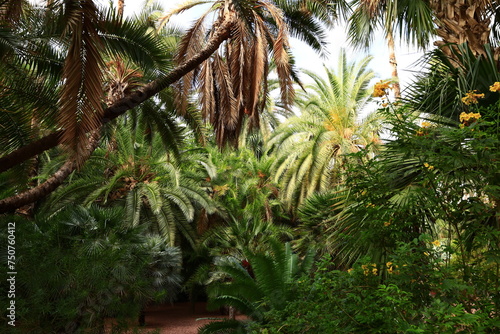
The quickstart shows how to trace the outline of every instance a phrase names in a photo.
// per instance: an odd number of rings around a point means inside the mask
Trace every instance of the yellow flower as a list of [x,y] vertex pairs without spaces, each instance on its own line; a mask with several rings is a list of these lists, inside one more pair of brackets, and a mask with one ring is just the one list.
[[474,112],[468,113],[462,112],[459,117],[461,123],[461,128],[465,127],[470,125],[476,121],[480,118],[481,118],[481,114],[479,113],[472,113]]
[[434,246],[439,247],[441,244],[439,240],[434,240],[432,243]]
[[386,95],[387,94],[386,89],[390,89],[390,86],[388,81],[383,81],[381,80],[380,82],[376,83],[374,87],[374,91],[372,95],[375,97],[382,97]]
[[433,170],[434,168],[435,167],[427,163],[424,163],[424,167],[428,168],[429,170]]
[[369,270],[368,265],[362,265],[361,268],[363,269],[364,273],[365,276],[369,274]]
[[426,121],[423,121],[421,125],[422,128],[427,128],[431,126],[431,123]]
[[500,91],[500,82],[496,82],[491,86],[489,87],[491,88],[489,88],[491,92],[496,92]]
[[384,222],[384,226],[387,227],[391,225],[391,223],[389,222]]
[[377,275],[378,271],[378,269],[377,268],[373,268],[372,271],[373,275]]
[[427,256],[429,256],[431,255],[427,252],[422,253]]
[[420,129],[416,131],[416,135],[419,136],[423,136],[425,134],[424,131],[423,131]]
[[467,92],[465,96],[461,99],[464,104],[468,105],[473,104],[477,104],[478,102],[478,98],[484,98],[484,94],[480,94],[476,93],[478,91],[476,90],[469,90],[471,91]]
[[386,265],[387,267],[391,267],[393,263],[391,262],[387,262]]
[[349,273],[351,273],[353,270],[353,268],[351,268],[346,271]]

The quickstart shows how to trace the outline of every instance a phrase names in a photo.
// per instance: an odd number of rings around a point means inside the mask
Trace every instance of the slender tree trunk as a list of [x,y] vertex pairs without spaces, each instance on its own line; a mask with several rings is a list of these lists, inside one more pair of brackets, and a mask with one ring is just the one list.
[[386,37],[388,45],[389,53],[389,62],[391,66],[392,70],[392,71],[391,75],[394,81],[392,86],[395,99],[399,100],[401,96],[401,90],[400,86],[398,73],[397,62],[395,51],[395,43],[393,35],[391,31],[388,31]]
[[45,197],[60,186],[69,175],[79,167],[79,163],[83,163],[88,159],[99,144],[100,135],[99,131],[95,131],[90,135],[89,144],[84,154],[79,157],[78,162],[73,159],[69,160],[56,172],[43,183],[22,193],[2,200],[0,200],[0,213],[13,212],[18,208],[27,205]]
[[118,17],[121,21],[123,19],[124,7],[124,0],[118,0],[117,3],[117,11]]
[[[126,96],[104,110],[104,114],[102,122],[104,124],[114,119],[147,100],[172,84],[194,69],[211,56],[218,48],[223,41],[230,37],[231,28],[234,23],[234,18],[230,17],[220,23],[218,30],[204,48],[196,55],[179,65],[164,77],[154,80],[140,89]],[[52,133],[38,140],[20,148],[0,158],[0,173],[5,171],[25,161],[38,154],[55,147],[59,144],[59,137],[64,133],[63,129]]]

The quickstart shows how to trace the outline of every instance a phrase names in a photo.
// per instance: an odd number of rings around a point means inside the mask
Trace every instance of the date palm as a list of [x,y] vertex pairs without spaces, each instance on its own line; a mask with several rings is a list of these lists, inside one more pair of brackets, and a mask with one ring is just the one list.
[[[294,97],[293,80],[296,76],[292,65],[288,40],[291,33],[311,42],[317,49],[322,47],[321,39],[323,31],[318,24],[319,20],[331,25],[331,17],[336,13],[327,1],[255,1],[215,0],[212,5],[191,27],[181,42],[177,60],[181,62],[195,54],[209,41],[220,22],[226,20],[232,20],[231,33],[229,37],[221,47],[195,71],[185,76],[178,82],[180,105],[186,105],[192,87],[197,92],[203,117],[212,124],[216,135],[216,141],[219,146],[229,143],[235,147],[245,119],[250,118],[250,127],[258,127],[260,114],[265,104],[265,97],[268,93],[267,78],[269,71],[270,58],[272,58],[279,83],[281,101],[286,106],[290,106]],[[194,1],[175,9],[174,13],[182,11],[204,1]],[[211,28],[206,32],[204,23],[211,18],[215,18]],[[301,25],[294,26],[295,20]]]
[[179,233],[193,248],[197,238],[195,230],[192,224],[199,209],[204,209],[210,214],[216,209],[204,185],[203,175],[187,174],[193,169],[203,172],[201,166],[197,166],[188,156],[175,160],[176,155],[166,150],[162,145],[160,136],[154,136],[150,142],[144,132],[144,127],[132,128],[130,124],[118,127],[115,134],[116,150],[111,153],[107,150],[98,149],[86,168],[83,169],[81,174],[75,177],[63,188],[53,194],[44,206],[45,210],[52,210],[72,202],[79,202],[86,206],[98,203],[103,205],[124,207],[126,212],[125,223],[131,226],[147,225],[150,232],[161,235],[168,244],[172,246],[179,244]]
[[[73,128],[61,125],[60,120],[64,110],[60,108],[61,101],[69,101],[69,98],[60,98],[62,92],[71,81],[77,86],[75,77],[70,81],[61,78],[71,39],[63,33],[66,16],[70,14],[63,3],[52,4],[49,11],[45,8],[32,8],[11,28],[3,30],[1,35],[3,55],[1,85],[1,101],[7,112],[0,113],[1,120],[9,125],[0,131],[0,139],[3,149],[0,166],[2,172],[14,166],[20,166],[24,159],[33,157],[47,149],[57,146],[63,133],[67,133],[67,138],[73,137],[75,145],[83,147],[84,143],[77,144],[74,136],[68,133],[76,131],[89,140],[94,137],[92,148],[97,146],[100,124],[109,122],[120,114],[107,114],[98,120],[99,125],[90,137],[87,132],[92,122],[84,126],[84,114],[88,108],[79,112],[75,122],[74,114],[68,113],[68,121],[73,118]],[[144,77],[143,89],[147,89],[147,82],[158,77],[158,73],[167,73],[172,67],[172,43],[157,34],[151,34],[149,26],[140,22],[128,20],[119,21],[113,12],[102,13],[94,12],[99,21],[88,23],[99,31],[96,42],[99,46],[99,59],[119,57],[139,67]],[[0,201],[1,211],[11,211],[16,208],[44,197],[58,187],[64,180],[78,165],[74,159],[70,158],[67,163],[42,184],[26,190],[26,185],[18,187],[15,195]],[[102,75],[103,71],[99,68],[91,67],[98,72],[97,77],[84,84],[99,86],[99,104],[103,103]],[[87,96],[92,92],[81,89],[82,101],[77,103],[79,108],[85,105]],[[133,104],[127,104],[123,111],[131,109],[139,104],[135,99]],[[37,131],[32,131],[31,123],[34,119],[38,121]],[[115,110],[117,101],[105,110]],[[85,58],[83,62],[89,66],[90,59]],[[125,100],[133,92],[126,92]],[[75,16],[83,11],[77,8]],[[90,74],[90,70],[85,72],[86,79]],[[90,118],[98,114],[92,111]],[[83,50],[85,56],[92,54]],[[85,157],[90,155],[89,149]],[[17,167],[17,175],[21,172]]]
[[358,115],[370,99],[369,83],[375,74],[366,68],[372,58],[366,57],[359,62],[349,63],[343,50],[339,58],[336,71],[325,67],[326,78],[311,72],[306,72],[313,81],[307,88],[306,92],[298,97],[297,101],[301,114],[289,119],[280,126],[268,143],[268,148],[277,158],[273,165],[276,180],[282,187],[282,195],[290,208],[295,208],[313,193],[327,190],[341,181],[340,171],[347,160],[346,154],[358,152],[363,149],[376,150],[376,144],[379,140],[380,120],[374,115],[370,115],[363,121],[358,121]]
[[[71,30],[75,42],[72,47],[75,53],[69,54],[77,61],[76,50],[80,47],[87,49],[81,54],[85,55],[86,61],[78,63],[82,66],[87,66],[89,71],[79,72],[72,76],[70,71],[72,67],[68,64],[65,76],[71,80],[55,80],[59,84],[63,83],[62,92],[79,93],[71,99],[62,99],[64,105],[69,111],[78,99],[83,99],[76,106],[85,108],[78,113],[74,111],[62,114],[62,127],[47,129],[40,138],[32,138],[16,146],[9,146],[8,151],[0,159],[0,173],[24,162],[34,156],[59,145],[62,137],[76,149],[76,158],[81,154],[84,147],[89,146],[87,152],[96,148],[97,139],[89,141],[93,145],[85,145],[88,132],[94,131],[92,138],[99,138],[98,131],[102,123],[107,123],[154,96],[187,74],[216,52],[224,41],[234,41],[234,36],[260,36],[259,43],[253,43],[251,49],[258,55],[259,64],[253,73],[257,81],[251,80],[252,85],[246,89],[254,94],[245,96],[244,104],[248,108],[239,108],[237,118],[232,118],[231,125],[241,124],[241,117],[245,110],[251,114],[257,105],[258,93],[262,87],[255,83],[265,83],[259,76],[265,69],[261,61],[265,60],[262,55],[266,45],[273,45],[273,57],[279,60],[278,68],[282,79],[282,95],[287,102],[291,102],[291,67],[288,61],[287,42],[287,22],[273,3],[254,1],[243,2],[237,1],[215,2],[220,13],[225,15],[218,16],[207,39],[201,48],[187,50],[181,48],[179,55],[184,61],[174,68],[168,67],[156,72],[156,78],[137,90],[100,112],[101,107],[97,102],[101,93],[90,96],[91,91],[86,88],[96,90],[101,83],[99,44],[98,39],[104,41],[107,46],[120,44],[116,36],[122,36],[123,23],[114,24],[108,20],[100,20],[91,0],[79,2],[69,1],[53,6],[54,10],[49,11],[42,9],[37,12],[41,19],[27,20],[32,23],[43,23],[35,29],[21,30],[12,29],[7,31],[24,41],[33,40],[26,37],[26,31],[42,37],[43,30],[58,31],[51,24],[63,22],[73,11],[63,10],[65,5],[76,7],[73,19],[66,21],[76,26],[68,26],[67,32]],[[320,41],[324,31],[318,21],[327,22],[334,8],[326,1],[316,0],[294,2],[295,6],[283,1],[276,2],[288,5],[284,7],[290,18],[296,17],[297,28],[289,29],[295,34],[297,29],[304,32],[307,26],[311,27],[308,33],[303,34],[304,39],[312,43]],[[21,206],[42,198],[59,186],[68,175],[78,166],[77,161],[69,161],[52,177],[37,187],[0,201],[0,212],[11,211]],[[54,62],[43,62],[52,57],[40,57],[40,51],[61,57],[60,49],[49,48],[54,44],[43,42],[35,52],[16,53],[27,57],[22,62],[41,62],[45,67],[54,66]],[[144,50],[137,47],[140,43],[134,45],[133,51],[118,47],[120,51],[133,55]],[[252,22],[257,23],[254,27],[260,27],[251,34],[247,34]],[[224,67],[224,60],[218,56],[215,64]],[[87,29],[83,35],[87,40],[79,39],[81,29]],[[151,38],[152,34],[146,33],[139,36],[145,39]],[[90,154],[78,158],[80,165]],[[21,113],[28,115],[34,110],[29,108]],[[241,87],[233,91],[240,92],[243,86],[241,81],[236,87]],[[258,119],[256,114],[252,114],[254,118],[253,124],[257,124]],[[50,84],[49,89],[58,88],[57,84]],[[244,20],[237,21],[236,13],[242,14],[239,18]],[[59,108],[52,106],[52,114]],[[157,45],[153,45],[152,50],[158,50]],[[82,74],[91,79],[83,80]],[[97,23],[102,24],[104,28],[98,28]],[[239,73],[233,71],[233,75],[238,77]],[[225,43],[227,50],[231,43]],[[234,127],[228,131],[236,132]],[[79,15],[82,20],[74,19]],[[114,29],[116,34],[109,34]],[[221,133],[220,136],[231,137]],[[74,83],[68,87],[66,83]],[[61,36],[58,32],[55,36]]]

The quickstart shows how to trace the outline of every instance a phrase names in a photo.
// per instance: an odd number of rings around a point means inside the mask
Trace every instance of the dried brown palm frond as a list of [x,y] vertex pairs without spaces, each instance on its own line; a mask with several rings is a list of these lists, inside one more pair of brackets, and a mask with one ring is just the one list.
[[[258,126],[260,113],[267,94],[267,77],[269,73],[269,62],[273,59],[276,64],[276,70],[280,83],[282,103],[289,107],[293,102],[294,93],[293,89],[292,68],[289,55],[288,28],[283,16],[283,12],[271,2],[258,0],[240,1],[225,0],[227,1],[215,1],[209,12],[216,12],[216,18],[211,31],[229,17],[234,19],[230,37],[219,50],[190,76],[186,76],[178,85],[179,106],[186,106],[190,93],[197,92],[203,114],[206,120],[212,124],[216,133],[216,141],[219,146],[228,144],[236,145],[245,118],[251,118],[250,126]],[[177,60],[181,62],[210,38],[211,34],[201,34],[200,25],[209,16],[205,14],[187,33],[182,40]]]
[[88,133],[100,127],[103,111],[102,104],[103,92],[103,77],[102,73],[103,65],[101,54],[101,45],[97,29],[98,23],[97,9],[92,0],[67,2],[67,24],[64,33],[70,36],[70,45],[63,69],[63,80],[64,84],[61,93],[59,105],[59,126],[65,130],[59,140],[68,150],[73,157],[83,156],[85,148],[88,144]]
[[14,24],[20,17],[23,11],[23,7],[28,2],[24,0],[4,0],[0,2],[0,22],[6,22],[9,24]]
[[[188,59],[189,59],[199,52],[205,45],[204,37],[206,33],[205,28],[203,24],[209,12],[205,12],[199,19],[195,21],[193,25],[186,33],[179,44],[177,54],[174,60],[179,64]],[[194,82],[197,70],[189,72],[185,75],[174,85],[176,89],[178,109],[182,114],[186,111],[188,104],[188,100],[190,89]]]
[[125,63],[119,56],[113,60],[106,63],[106,68],[104,73],[105,79],[105,92],[107,93],[106,104],[109,106],[143,85],[142,80],[143,76],[142,72],[131,64]]

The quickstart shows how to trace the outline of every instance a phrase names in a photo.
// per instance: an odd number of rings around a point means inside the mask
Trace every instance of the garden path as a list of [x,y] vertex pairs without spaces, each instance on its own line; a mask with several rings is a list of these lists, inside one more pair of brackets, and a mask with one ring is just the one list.
[[[206,311],[206,304],[201,302],[194,304],[194,310],[193,308],[193,304],[189,302],[183,302],[170,305],[161,305],[149,307],[146,311],[146,326],[144,327],[144,334],[149,333],[155,333],[154,330],[159,330],[159,334],[197,334],[198,328],[210,322],[211,320],[205,318],[223,318],[228,316],[223,315],[218,311]],[[243,318],[243,316],[237,316],[237,318]]]

